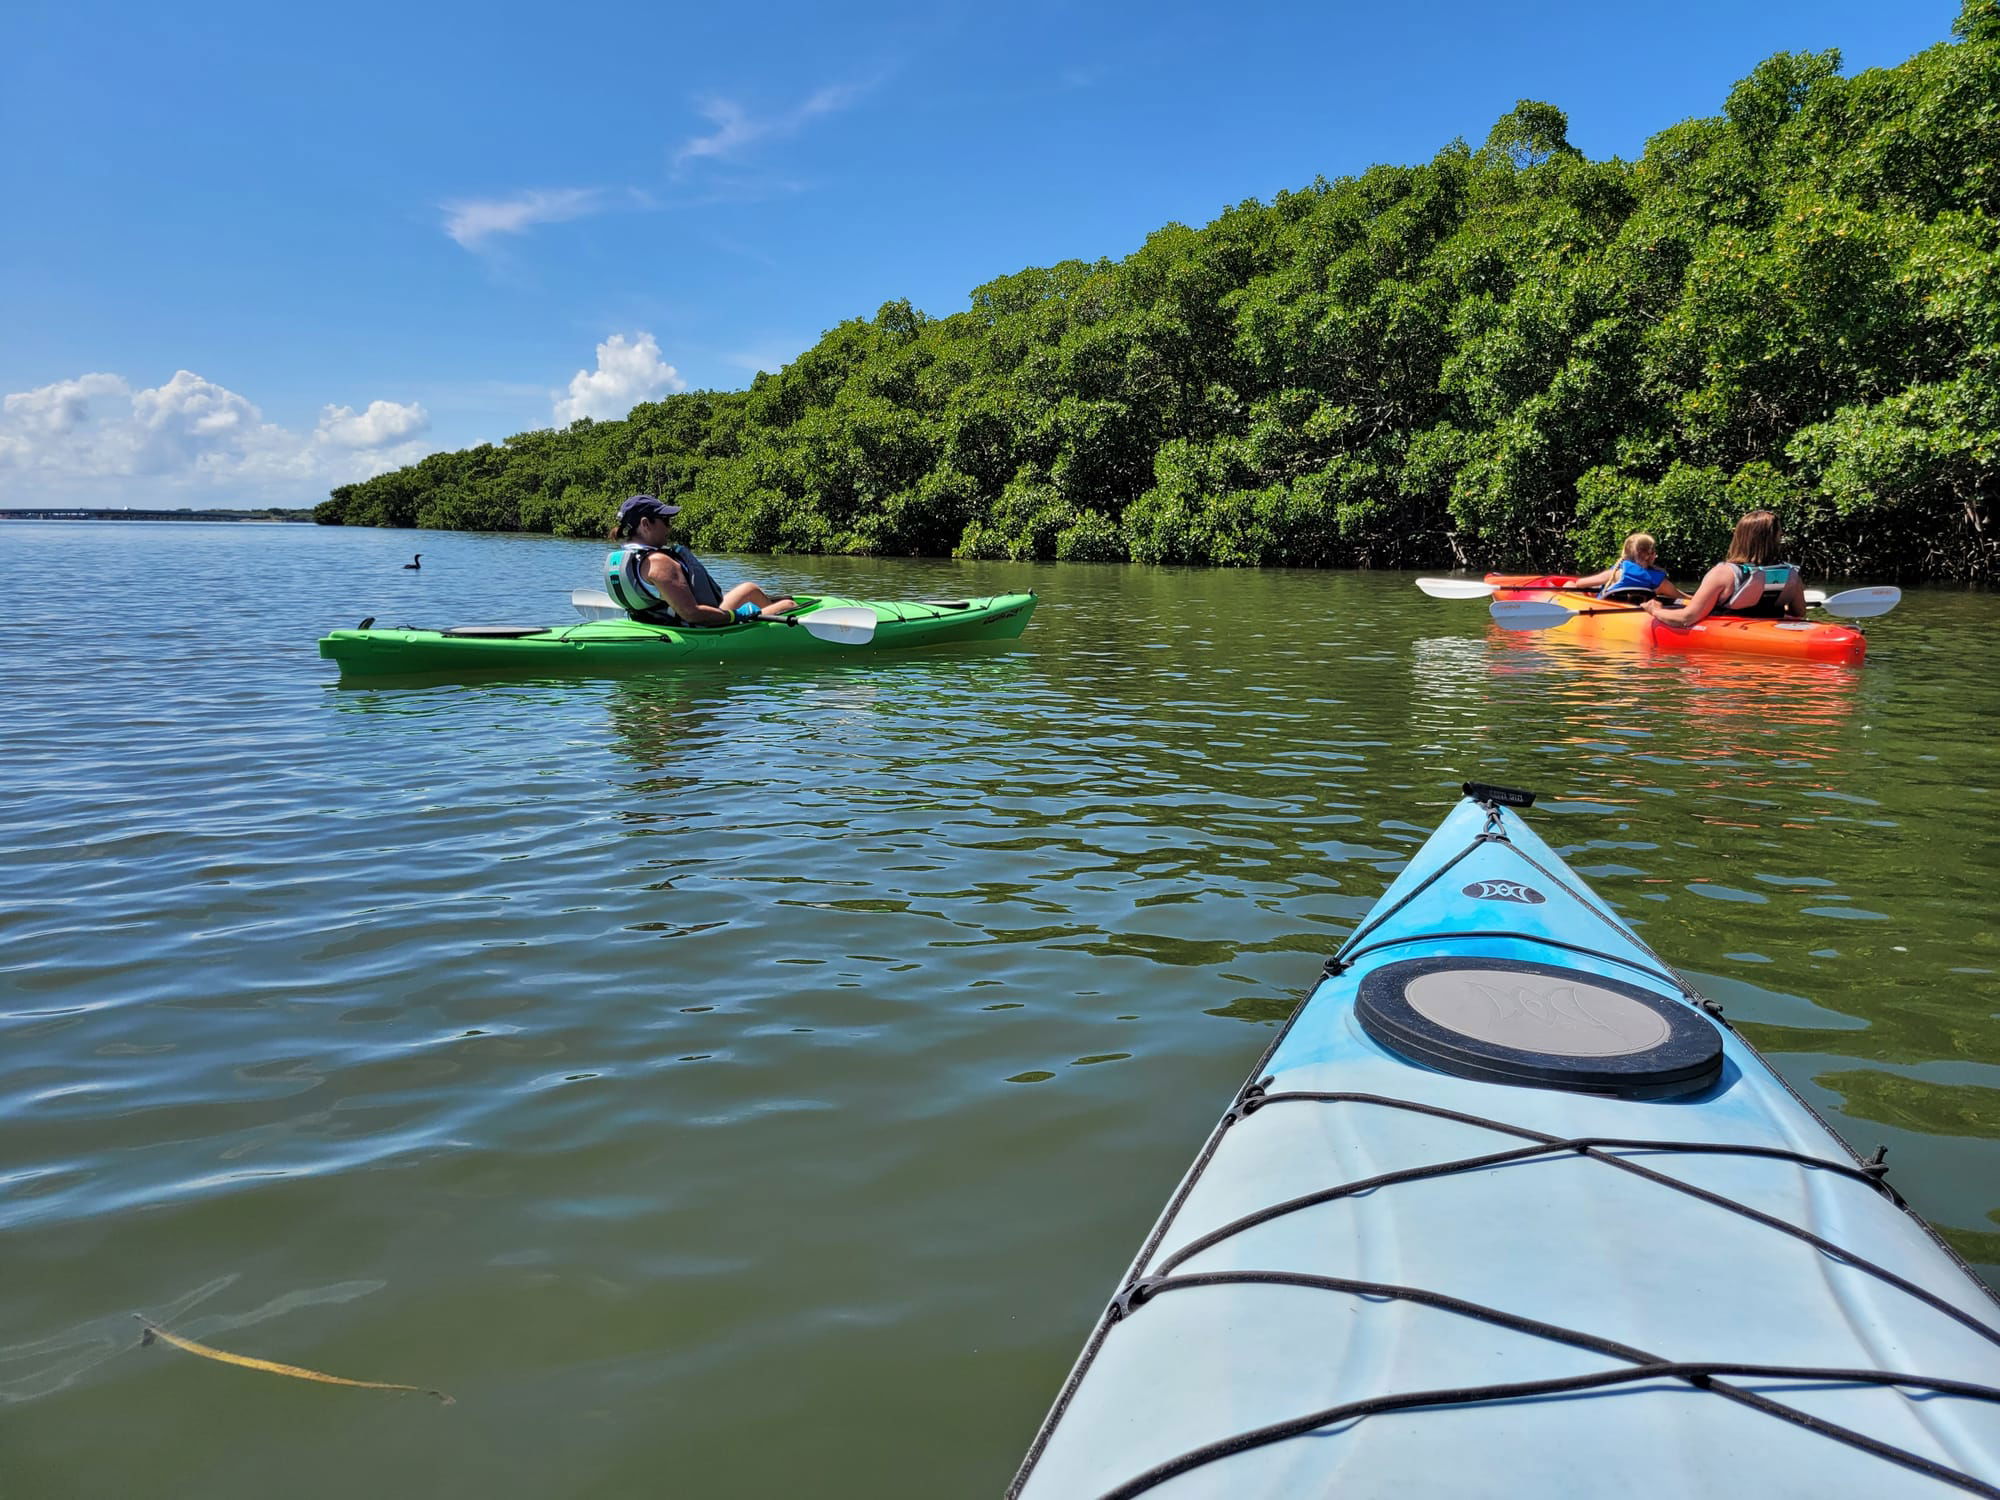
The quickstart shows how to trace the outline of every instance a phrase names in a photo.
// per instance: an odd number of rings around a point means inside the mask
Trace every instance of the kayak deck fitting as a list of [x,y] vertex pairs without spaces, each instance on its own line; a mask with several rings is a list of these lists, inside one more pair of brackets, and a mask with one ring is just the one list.
[[1714,613],[1684,630],[1661,624],[1639,606],[1602,600],[1593,590],[1574,590],[1572,575],[1508,575],[1488,573],[1483,581],[1496,587],[1494,600],[1545,600],[1578,612],[1575,618],[1554,628],[1563,636],[1589,642],[1645,642],[1660,650],[1745,654],[1822,662],[1861,664],[1866,658],[1866,636],[1854,627],[1822,620],[1801,621]]
[[[964,642],[1015,639],[1025,630],[1038,599],[1032,592],[949,601],[882,602],[823,597],[799,599],[800,609],[788,615],[705,629],[649,624],[629,619],[589,621],[564,626],[466,626],[445,630],[362,628],[332,631],[318,643],[321,657],[338,662],[342,679],[370,676],[508,672],[586,674],[645,673],[710,661],[791,661],[860,652],[897,651]],[[806,620],[817,610],[834,608],[870,610],[877,621],[872,639],[863,646],[820,640],[793,622]]]
[[1350,937],[1212,1133],[1100,1320],[1008,1492],[1011,1497],[1480,1496],[1771,1494],[1887,1497],[2000,1492],[2000,1304],[1885,1183],[1881,1159],[1863,1161],[1511,811],[1531,796],[1474,784]]

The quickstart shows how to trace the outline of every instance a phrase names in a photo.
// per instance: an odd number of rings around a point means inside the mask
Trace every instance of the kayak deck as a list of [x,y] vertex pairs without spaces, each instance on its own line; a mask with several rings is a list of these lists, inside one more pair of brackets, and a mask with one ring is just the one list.
[[[1383,896],[1267,1053],[1178,1189],[1100,1322],[1009,1492],[1013,1496],[1466,1496],[1782,1494],[1928,1496],[2000,1484],[2000,1307],[1950,1253],[1705,1004],[1509,810],[1462,802]],[[1430,1009],[1429,1066],[1383,1044],[1384,1018],[1401,999]],[[1472,974],[1455,998],[1421,988],[1426,974]],[[1916,1380],[1969,1382],[1988,1396],[1924,1389]],[[1558,1085],[1519,1076],[1538,1068],[1573,1075]]]
[[1602,600],[1592,591],[1569,588],[1572,575],[1487,575],[1484,581],[1495,586],[1494,600],[1542,600],[1579,612],[1573,619],[1551,628],[1553,633],[1586,642],[1641,642],[1667,651],[1724,652],[1811,661],[1858,664],[1866,658],[1866,636],[1854,627],[1823,621],[1798,621],[1756,617],[1711,615],[1683,631],[1661,624],[1639,606]]
[[[632,620],[589,621],[562,626],[468,626],[447,630],[362,628],[332,631],[318,643],[320,655],[339,664],[342,680],[370,676],[516,672],[606,675],[667,670],[704,661],[785,661],[1016,638],[1025,630],[1038,600],[1035,593],[1022,593],[949,601],[896,602],[862,601],[825,596],[801,600],[801,608],[792,615],[711,628],[654,625]],[[858,607],[873,612],[877,623],[872,640],[860,646],[820,640],[798,624],[817,610]]]

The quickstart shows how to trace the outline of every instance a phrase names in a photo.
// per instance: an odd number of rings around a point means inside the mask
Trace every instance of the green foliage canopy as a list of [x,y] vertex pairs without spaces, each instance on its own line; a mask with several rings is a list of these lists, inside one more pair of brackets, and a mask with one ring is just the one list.
[[1753,504],[1779,508],[1800,560],[1819,570],[1990,581],[2000,574],[1993,514],[2000,435],[2000,0],[1966,0],[1954,37],[1895,68],[1842,77],[1837,53],[1778,54],[1730,90],[1721,114],[1664,129],[1636,163],[1584,159],[1555,105],[1523,99],[1476,150],[1454,141],[1423,166],[1390,166],[1231,207],[1204,228],[1167,225],[1126,258],[1031,268],[976,288],[965,312],[933,319],[901,300],[839,325],[787,367],[739,392],[697,392],[635,407],[626,418],[522,434],[336,489],[315,514],[321,522],[602,535],[620,499],[641,490],[682,501],[696,545],[732,550],[1233,565],[1600,565],[1633,528],[1653,531],[1674,567],[1690,573],[1718,555],[1735,516]]

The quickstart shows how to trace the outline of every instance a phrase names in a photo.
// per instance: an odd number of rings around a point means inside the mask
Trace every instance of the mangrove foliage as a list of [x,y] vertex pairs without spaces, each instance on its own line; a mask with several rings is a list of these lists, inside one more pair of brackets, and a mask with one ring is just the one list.
[[695,545],[727,551],[920,555],[1252,566],[1600,565],[1630,529],[1648,529],[1683,573],[1717,556],[1733,517],[1757,503],[1779,509],[1801,560],[1817,571],[1963,579],[2000,577],[1992,517],[2000,443],[2000,4],[1967,0],[1952,38],[1896,67],[1843,76],[1836,53],[1777,54],[1730,90],[1719,114],[1663,129],[1636,162],[1588,160],[1569,143],[1562,109],[1524,100],[1476,147],[1457,140],[1422,165],[1388,166],[1232,207],[1201,229],[1168,224],[1127,257],[1031,268],[976,288],[965,311],[933,318],[900,301],[835,327],[788,366],[737,392],[691,392],[635,407],[627,418],[526,433],[336,489],[315,515],[326,522],[602,535],[620,498],[643,491],[680,500]]

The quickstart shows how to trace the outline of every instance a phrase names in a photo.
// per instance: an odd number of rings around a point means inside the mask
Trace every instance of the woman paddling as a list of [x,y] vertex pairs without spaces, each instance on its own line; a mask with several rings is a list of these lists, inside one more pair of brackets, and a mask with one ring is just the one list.
[[1780,561],[1782,543],[1777,515],[1766,508],[1747,512],[1736,525],[1726,559],[1710,568],[1692,594],[1679,606],[1649,600],[1641,606],[1662,625],[1677,630],[1688,629],[1711,614],[1804,619],[1806,613],[1802,575],[1796,565]]

